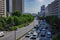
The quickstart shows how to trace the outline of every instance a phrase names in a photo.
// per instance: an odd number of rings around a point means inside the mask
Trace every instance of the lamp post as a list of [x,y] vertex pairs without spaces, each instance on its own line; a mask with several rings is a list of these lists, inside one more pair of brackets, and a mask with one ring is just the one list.
[[[14,32],[14,36],[15,38],[14,39],[16,40],[16,28],[17,30],[16,26]],[[14,25],[15,27],[15,22]]]
[[15,36],[15,40],[16,40],[16,29],[14,32]]

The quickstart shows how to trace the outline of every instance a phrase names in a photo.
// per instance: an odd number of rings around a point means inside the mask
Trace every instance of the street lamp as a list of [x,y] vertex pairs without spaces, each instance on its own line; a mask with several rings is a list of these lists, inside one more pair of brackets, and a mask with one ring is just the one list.
[[15,37],[15,40],[16,40],[16,32],[17,28],[15,27],[14,33]]
[[14,31],[15,39],[16,40],[16,30]]
[[[16,32],[17,28],[15,27],[14,33],[15,37],[15,40],[16,40]],[[14,26],[15,26],[15,25],[14,24]]]

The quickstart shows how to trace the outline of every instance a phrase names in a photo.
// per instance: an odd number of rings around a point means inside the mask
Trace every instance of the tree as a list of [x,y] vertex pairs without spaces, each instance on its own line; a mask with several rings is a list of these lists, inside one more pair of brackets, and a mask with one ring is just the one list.
[[18,16],[18,17],[22,16],[22,12],[20,11],[16,11],[12,13],[12,16]]
[[53,32],[55,33],[55,34],[60,32],[60,18],[59,18],[56,16],[47,16],[46,19],[47,22],[53,26],[51,27]]
[[14,17],[14,23],[16,26],[20,24],[20,20],[19,17],[15,16]]
[[7,22],[7,24],[12,24],[13,26],[14,23],[13,16],[9,16],[11,17],[8,17]]
[[1,17],[0,20],[0,30],[4,30],[6,23],[5,19]]

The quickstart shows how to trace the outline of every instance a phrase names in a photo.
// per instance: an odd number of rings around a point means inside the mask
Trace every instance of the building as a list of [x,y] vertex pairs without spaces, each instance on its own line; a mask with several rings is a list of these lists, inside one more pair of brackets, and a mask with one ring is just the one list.
[[10,13],[17,11],[17,10],[23,12],[24,10],[24,0],[7,0],[6,3],[7,8],[6,6],[7,10],[6,8],[7,15],[10,15]]
[[16,10],[23,12],[24,10],[24,0],[0,0],[0,16],[7,17],[8,16],[13,12],[18,11]]
[[24,9],[23,4],[24,6],[24,0],[13,0],[12,3],[12,8],[13,12],[18,10],[23,12],[23,7]]
[[56,16],[60,17],[60,0],[54,0],[52,3],[47,6],[49,14],[50,17],[52,14],[52,16]]
[[38,12],[38,15],[40,15],[40,12]]
[[9,14],[13,12],[12,7],[12,0],[6,0],[6,8],[7,16],[11,15]]
[[24,9],[24,0],[8,0],[6,1],[7,7],[7,13],[9,16],[11,12],[20,11],[23,13]]
[[49,3],[48,5],[45,9],[45,16],[51,16],[51,5]]
[[43,5],[41,6],[41,10],[40,14],[41,16],[45,16],[45,5]]
[[0,16],[6,17],[6,0],[0,0]]
[[45,16],[49,16],[48,5],[45,9]]

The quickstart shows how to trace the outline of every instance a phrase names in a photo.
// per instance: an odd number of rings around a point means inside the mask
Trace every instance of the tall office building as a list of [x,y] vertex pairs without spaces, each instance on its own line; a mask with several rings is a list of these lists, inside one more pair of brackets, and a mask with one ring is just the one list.
[[0,16],[6,17],[6,0],[0,0]]
[[45,5],[42,5],[41,8],[41,14],[40,12],[41,16],[45,16]]
[[6,11],[8,16],[13,12],[12,7],[12,0],[6,0]]
[[5,17],[9,15],[13,12],[18,11],[16,10],[23,12],[24,10],[24,0],[0,0],[0,16],[1,16]]
[[13,6],[13,12],[18,10],[23,12],[23,7],[24,9],[23,4],[24,6],[24,0],[13,0],[12,4]]

